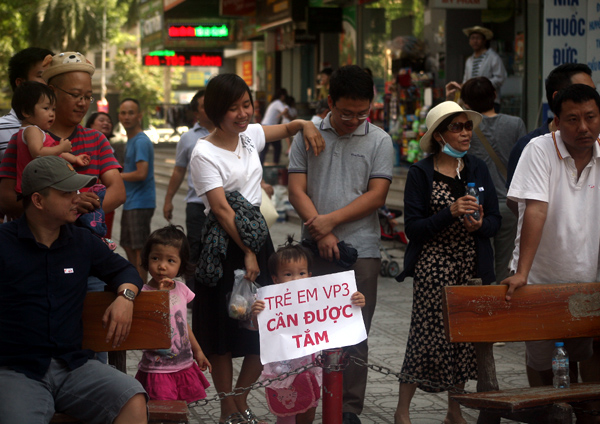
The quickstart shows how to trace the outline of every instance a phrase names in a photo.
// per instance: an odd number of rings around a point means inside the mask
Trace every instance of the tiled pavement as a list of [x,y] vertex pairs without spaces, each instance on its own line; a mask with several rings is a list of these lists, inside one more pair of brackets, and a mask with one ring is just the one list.
[[[404,354],[410,321],[412,298],[412,282],[397,283],[394,279],[379,277],[378,304],[369,336],[370,354],[369,363],[385,366],[396,372],[400,372]],[[361,419],[363,424],[372,424],[393,423],[393,416],[398,398],[398,383],[396,378],[370,370],[364,409]],[[500,389],[527,386],[524,362],[524,343],[508,343],[504,346],[494,348],[497,372]],[[447,393],[431,394],[417,390],[411,405],[411,417],[413,424],[441,423],[444,419],[447,403]],[[217,423],[219,415],[219,406],[217,402],[211,402],[207,406],[191,408],[190,424]],[[256,414],[273,424],[276,420],[269,414],[264,397],[264,391],[259,389],[249,395],[249,404]],[[275,246],[282,243],[288,233],[299,235],[299,225],[295,223],[283,222],[275,224],[271,230]],[[166,224],[161,212],[166,189],[161,185],[157,185],[157,201],[158,207],[153,218],[152,229],[160,228]],[[174,199],[175,210],[173,222],[185,226],[185,206],[181,189]],[[139,351],[129,351],[127,357],[128,372],[134,376],[140,356]],[[463,408],[463,414],[469,424],[477,422],[477,412]],[[117,210],[113,235],[118,244],[120,227],[120,212]],[[389,253],[395,256],[395,260],[402,262],[402,251],[387,245]],[[468,382],[466,389],[469,393],[476,391],[475,382]],[[319,406],[315,423],[321,423],[321,407]],[[209,398],[214,395],[214,387],[208,389]],[[235,362],[236,372],[239,371],[240,362]],[[120,249],[116,251],[124,256],[124,252]]]

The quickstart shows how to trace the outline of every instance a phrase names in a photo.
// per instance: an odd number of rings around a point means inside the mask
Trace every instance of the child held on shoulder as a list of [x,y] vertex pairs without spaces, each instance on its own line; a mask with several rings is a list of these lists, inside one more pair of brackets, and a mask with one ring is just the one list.
[[11,104],[21,122],[21,127],[17,134],[17,175],[16,192],[21,193],[21,178],[24,168],[30,161],[39,156],[59,156],[75,166],[83,167],[90,164],[90,156],[86,154],[76,156],[70,153],[71,149],[71,142],[67,139],[55,140],[47,132],[53,124],[55,117],[55,111],[56,97],[53,90],[46,85],[39,82],[27,81],[20,84],[15,90]]
[[142,291],[169,290],[172,334],[172,344],[170,349],[158,350],[144,350],[135,378],[141,383],[151,400],[183,400],[189,403],[206,398],[205,390],[210,385],[202,371],[207,369],[211,372],[211,365],[199,345],[187,321],[187,305],[195,296],[180,277],[186,274],[189,267],[190,250],[187,239],[180,227],[170,225],[151,233],[142,252],[142,265],[150,274],[151,280],[143,286]]
[[[292,375],[280,381],[274,381],[266,387],[266,397],[270,411],[277,416],[277,424],[309,424],[313,422],[321,391],[322,377],[322,369],[318,367],[313,367],[297,375]],[[311,277],[312,253],[299,244],[295,244],[292,237],[288,237],[288,242],[269,257],[268,265],[274,284],[280,284]],[[261,376],[261,380],[272,379],[311,363],[315,362],[315,354],[299,358],[265,364]],[[362,308],[365,304],[365,298],[363,294],[357,291],[351,295],[351,303]],[[256,300],[252,306],[252,314],[254,318],[266,308],[263,300]]]

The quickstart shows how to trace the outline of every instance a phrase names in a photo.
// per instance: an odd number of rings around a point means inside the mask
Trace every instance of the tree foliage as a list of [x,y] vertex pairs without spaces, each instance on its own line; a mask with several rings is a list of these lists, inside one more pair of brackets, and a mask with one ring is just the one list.
[[163,102],[162,95],[163,89],[162,85],[163,77],[161,68],[155,67],[142,66],[141,62],[135,54],[122,53],[115,58],[114,71],[112,82],[119,93],[121,99],[129,97],[137,99],[140,103],[142,107],[144,115],[148,117],[154,106],[155,105]]
[[25,31],[24,17],[19,8],[14,1],[8,1],[4,2],[0,2],[0,86],[2,89],[0,95],[5,98],[10,98],[12,94],[8,82],[8,61],[18,51],[27,46],[27,41],[23,35]]
[[107,29],[106,36],[108,44],[119,44],[123,40],[122,25],[131,26],[137,22],[139,14],[138,0],[105,0],[97,2],[86,0],[0,0],[0,96],[11,97],[7,74],[7,66],[9,58],[23,48],[30,46],[46,48],[56,52],[65,51],[79,51],[85,53],[100,46],[103,40],[103,14],[106,10],[107,20]]

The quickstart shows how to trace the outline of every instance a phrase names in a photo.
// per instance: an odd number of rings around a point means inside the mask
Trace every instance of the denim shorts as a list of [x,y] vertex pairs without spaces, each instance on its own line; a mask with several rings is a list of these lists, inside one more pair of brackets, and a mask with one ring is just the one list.
[[49,369],[41,381],[32,379],[7,367],[0,367],[0,423],[24,423],[49,422],[55,412],[62,412],[86,422],[102,424],[113,422],[123,407],[135,394],[142,393],[147,396],[141,384],[132,377],[96,360],[89,360],[83,365],[71,371],[62,360],[52,359]]

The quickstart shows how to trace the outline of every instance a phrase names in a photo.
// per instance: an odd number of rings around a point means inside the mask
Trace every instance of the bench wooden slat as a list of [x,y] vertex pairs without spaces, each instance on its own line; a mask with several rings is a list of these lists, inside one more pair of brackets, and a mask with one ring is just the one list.
[[500,410],[515,412],[527,408],[533,408],[558,403],[578,402],[590,400],[594,400],[600,398],[600,384],[594,383],[576,383],[571,385],[569,389],[556,389],[552,386],[545,386],[529,388],[510,389],[506,390],[466,394],[461,394],[451,395],[452,398],[464,406],[475,409]]
[[188,422],[189,414],[189,410],[186,401],[162,401],[156,400],[154,401],[149,401],[148,406],[150,418],[150,422],[162,422],[166,421],[171,422]]
[[503,342],[591,337],[600,335],[600,282],[593,283],[570,283],[535,285],[528,285],[516,290],[510,302],[505,301],[506,285],[485,286],[461,286],[443,287],[443,308],[446,336],[450,342]]
[[89,349],[100,352],[107,351],[135,350],[144,349],[167,349],[171,347],[169,293],[166,291],[140,292],[135,301],[131,331],[127,339],[118,348],[113,348],[112,344],[104,343],[107,331],[102,325],[102,318],[107,308],[114,300],[117,295],[107,292],[91,292],[86,295],[83,312],[83,347]]

